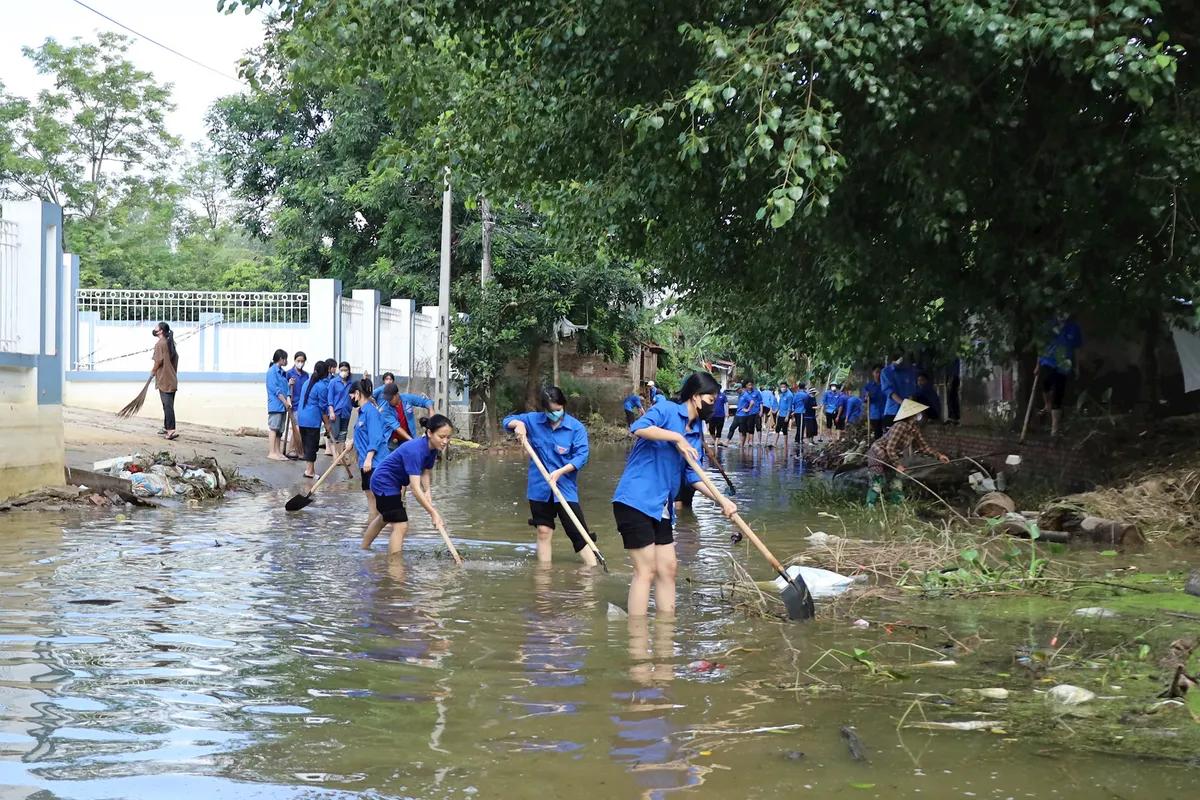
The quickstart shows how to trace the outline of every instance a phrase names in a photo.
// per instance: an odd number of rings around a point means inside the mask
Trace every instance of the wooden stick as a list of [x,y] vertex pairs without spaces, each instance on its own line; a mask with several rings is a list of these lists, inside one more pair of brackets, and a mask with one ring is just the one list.
[[1032,386],[1029,399],[1019,440],[1019,444],[1025,441],[1032,411],[1033,403],[1036,397],[1037,387],[1037,377],[1038,369],[1036,365],[1033,374]]
[[[732,494],[736,494],[736,488],[729,477],[721,464],[717,459],[716,454],[712,446],[708,443],[707,439],[702,439],[705,450],[710,459],[716,466],[729,487]],[[786,433],[784,445],[786,448]]]
[[437,528],[455,561],[457,566],[462,566],[463,561],[443,525],[439,525]]

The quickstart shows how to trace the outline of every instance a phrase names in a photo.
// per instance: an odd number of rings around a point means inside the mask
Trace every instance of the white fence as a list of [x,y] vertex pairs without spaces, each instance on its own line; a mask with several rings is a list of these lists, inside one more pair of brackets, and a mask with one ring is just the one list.
[[16,223],[0,219],[0,352],[16,352],[18,340],[18,307],[19,297],[17,277],[18,232]]

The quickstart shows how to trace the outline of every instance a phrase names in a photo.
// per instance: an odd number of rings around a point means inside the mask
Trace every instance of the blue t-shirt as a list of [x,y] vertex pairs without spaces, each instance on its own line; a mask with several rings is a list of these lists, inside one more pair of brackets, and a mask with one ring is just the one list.
[[[578,502],[577,477],[589,458],[589,447],[586,429],[580,421],[568,414],[564,414],[557,427],[553,427],[543,411],[508,415],[502,422],[502,428],[507,429],[511,422],[520,420],[525,426],[528,440],[549,473],[571,463],[576,469],[563,475],[556,481],[560,492],[568,502]],[[535,464],[530,459],[527,483],[527,499],[549,503],[557,501],[550,487]]]
[[[667,518],[675,522],[674,501],[682,479],[691,484],[699,482],[700,477],[688,467],[682,455],[673,443],[637,438],[612,500],[625,504],[656,520]],[[703,459],[703,423],[698,417],[689,429],[687,406],[667,400],[654,406],[630,426],[632,432],[653,426],[683,434],[700,455],[699,465]]]
[[715,418],[722,418],[726,417],[728,401],[727,395],[722,391],[716,395],[714,402],[714,410],[712,416]]
[[857,422],[861,419],[863,411],[863,401],[859,397],[851,395],[847,395],[845,399],[846,417],[847,424],[853,424]]
[[862,398],[865,400],[869,399],[870,420],[878,420],[883,418],[886,404],[886,397],[880,384],[872,380],[867,382],[863,387],[862,392]]
[[292,396],[293,408],[298,408],[302,397],[302,391],[305,385],[309,381],[310,374],[295,367],[286,372],[285,377],[290,381],[295,380],[291,388]]
[[1051,367],[1061,374],[1069,374],[1074,370],[1076,349],[1082,347],[1083,341],[1080,326],[1073,318],[1069,318],[1064,321],[1052,323],[1051,330],[1054,339],[1039,359],[1039,365]]
[[652,402],[653,405],[657,405],[660,403],[669,399],[665,393],[658,392],[653,395]]
[[827,390],[822,397],[821,403],[826,414],[833,414],[837,412],[840,393],[833,390]]
[[778,415],[785,416],[789,415],[793,412],[794,396],[790,390],[786,390],[779,395],[778,410]]
[[[881,377],[882,388],[886,397],[884,415],[893,416],[897,413],[903,400],[911,397],[916,389],[917,370],[914,366],[906,364],[890,364],[882,370]],[[893,392],[900,397],[899,401],[893,398]]]
[[772,410],[777,407],[777,402],[774,394],[769,390],[761,393],[762,405],[764,409]]
[[426,470],[432,469],[438,457],[438,451],[432,447],[428,436],[422,436],[406,442],[374,465],[370,480],[370,490],[377,496],[392,496],[400,494],[401,488],[409,485],[411,475],[420,475]]
[[287,409],[280,396],[286,397],[291,394],[285,373],[279,366],[273,363],[268,368],[266,374],[266,385],[269,413],[284,413]]
[[811,418],[815,418],[816,408],[817,405],[816,398],[806,391],[800,393],[799,402],[802,412],[802,416]]
[[736,416],[741,417],[752,416],[760,413],[762,405],[762,396],[756,389],[743,391],[738,401]]
[[930,410],[928,416],[932,419],[941,419],[941,405],[940,398],[935,388],[931,383],[923,387],[918,386],[914,392],[912,398],[917,401],[928,406]]
[[[417,438],[419,434],[415,419],[414,409],[418,407],[430,409],[434,407],[434,402],[422,396],[400,392],[399,396],[404,413],[408,432],[411,437]],[[384,400],[379,405],[380,416],[389,437],[401,426],[397,410]]]
[[300,427],[313,428],[321,428],[322,420],[328,413],[328,379],[313,381],[302,397],[297,416],[297,422]]
[[343,381],[340,375],[330,376],[329,383],[329,403],[333,408],[336,416],[340,419],[349,419],[351,412],[351,404],[349,398],[349,390],[353,385],[353,381]]
[[641,397],[635,394],[631,394],[625,398],[622,406],[624,411],[632,411],[636,408],[640,409],[644,407]]
[[359,412],[353,433],[353,440],[358,459],[359,468],[362,468],[368,453],[374,452],[373,468],[387,455],[387,447],[389,434],[382,422],[379,410],[372,402],[359,407]]

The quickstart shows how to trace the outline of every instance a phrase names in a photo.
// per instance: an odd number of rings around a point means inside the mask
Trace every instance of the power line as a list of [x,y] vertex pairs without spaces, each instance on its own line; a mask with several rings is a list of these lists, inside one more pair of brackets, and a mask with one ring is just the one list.
[[179,52],[168,46],[134,30],[120,22],[79,0],[71,0],[71,1],[134,35],[194,64],[225,78],[243,85],[242,81]]

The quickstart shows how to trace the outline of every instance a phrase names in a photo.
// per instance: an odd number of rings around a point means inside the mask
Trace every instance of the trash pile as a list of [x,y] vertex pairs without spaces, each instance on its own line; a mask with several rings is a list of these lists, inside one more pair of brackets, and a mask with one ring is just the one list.
[[0,512],[19,511],[58,512],[68,509],[110,507],[125,507],[133,505],[154,505],[133,496],[126,497],[114,490],[95,491],[86,486],[51,486],[30,491],[0,503]]
[[179,463],[167,452],[151,455],[138,453],[97,462],[93,465],[93,469],[102,474],[129,480],[135,495],[142,497],[167,497],[205,499],[221,498],[228,489],[233,488],[215,459],[204,457],[197,457],[192,464]]
[[866,452],[870,442],[865,438],[858,438],[851,431],[847,431],[839,441],[830,442],[825,445],[808,461],[814,468],[821,471],[843,472],[860,467],[866,466]]

